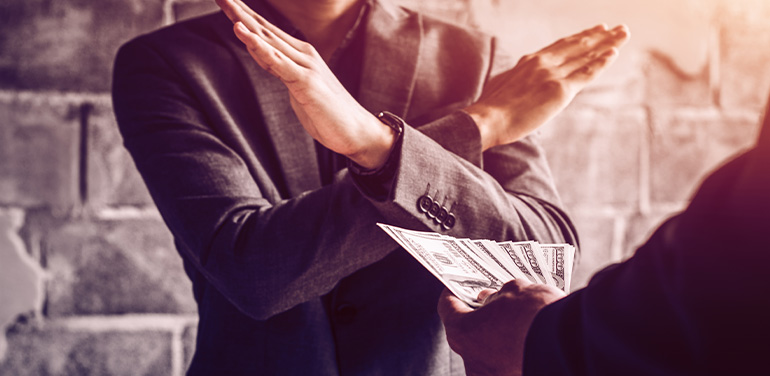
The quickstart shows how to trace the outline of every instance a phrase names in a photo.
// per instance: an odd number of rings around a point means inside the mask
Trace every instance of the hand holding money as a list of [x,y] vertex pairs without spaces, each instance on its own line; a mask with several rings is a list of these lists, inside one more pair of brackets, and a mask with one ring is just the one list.
[[575,248],[567,244],[540,244],[534,241],[522,242],[496,242],[489,240],[458,239],[433,232],[419,232],[383,224],[378,225],[447,287],[439,300],[438,311],[445,326],[448,341],[451,348],[463,357],[467,375],[509,375],[512,369],[520,375],[523,358],[523,348],[528,328],[541,308],[563,297],[570,289]]
[[377,224],[436,277],[456,296],[471,307],[478,307],[483,303],[478,298],[480,293],[487,289],[498,290],[507,282],[514,280],[525,280],[532,283],[550,286],[567,293],[570,291],[575,248],[567,244],[540,244],[534,241],[518,242],[496,242],[489,240],[458,239],[433,232],[420,232],[383,224]]
[[507,283],[497,292],[487,297],[481,307],[475,310],[446,290],[439,299],[438,312],[445,326],[449,346],[463,357],[467,375],[498,375],[521,374],[524,344],[529,327],[537,314],[543,307],[561,298],[565,295],[561,290],[549,285],[531,283],[526,279],[518,279]]

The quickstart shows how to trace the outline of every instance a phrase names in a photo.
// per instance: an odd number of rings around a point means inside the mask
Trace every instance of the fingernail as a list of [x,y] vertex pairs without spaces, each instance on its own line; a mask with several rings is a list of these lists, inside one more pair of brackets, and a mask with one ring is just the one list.
[[240,21],[236,23],[236,27],[237,27],[239,31],[244,32],[244,33],[249,32],[249,31],[242,22],[240,22]]

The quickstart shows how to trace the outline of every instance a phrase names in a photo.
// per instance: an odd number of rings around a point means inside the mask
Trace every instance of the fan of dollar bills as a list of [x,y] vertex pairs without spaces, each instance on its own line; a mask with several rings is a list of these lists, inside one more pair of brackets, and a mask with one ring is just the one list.
[[378,225],[445,285],[456,296],[471,306],[476,307],[482,303],[476,300],[479,292],[485,289],[499,290],[504,283],[514,279],[525,278],[532,282],[551,285],[569,294],[575,252],[575,248],[568,244],[540,244],[534,241],[516,242],[498,242],[487,240],[460,239],[431,232],[419,232],[379,223]]

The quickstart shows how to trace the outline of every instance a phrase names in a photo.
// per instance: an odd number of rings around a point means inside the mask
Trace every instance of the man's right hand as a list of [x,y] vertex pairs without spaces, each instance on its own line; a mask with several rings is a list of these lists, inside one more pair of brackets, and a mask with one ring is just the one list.
[[547,47],[533,54],[524,56],[513,68],[491,79],[483,91],[478,101],[464,110],[474,119],[480,130],[483,150],[499,145],[515,142],[531,133],[563,110],[584,87],[592,81],[616,59],[620,47],[628,40],[630,35],[626,26],[620,25],[610,30],[603,24],[559,40]]
[[345,156],[366,169],[376,169],[382,167],[389,156],[396,138],[394,131],[361,106],[342,85],[313,46],[295,38],[269,22],[251,9],[241,0],[215,0],[234,25],[235,35],[242,41],[256,63],[283,82],[288,89],[291,106],[300,122],[309,135],[329,149]]
[[566,294],[552,286],[532,283],[525,279],[509,281],[497,292],[490,290],[483,290],[477,298],[484,302],[481,307],[474,310],[461,300],[445,289],[439,300],[437,309],[445,328],[448,342],[451,348],[463,358],[467,376],[498,375],[522,375],[524,347],[529,328],[540,310],[547,305],[561,299]]

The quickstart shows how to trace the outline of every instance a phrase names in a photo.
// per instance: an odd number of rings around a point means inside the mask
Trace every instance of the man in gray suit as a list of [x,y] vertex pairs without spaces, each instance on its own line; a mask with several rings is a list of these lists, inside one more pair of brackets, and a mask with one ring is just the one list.
[[626,29],[600,26],[561,41],[521,61],[515,68],[500,75],[495,39],[376,0],[218,1],[224,12],[184,22],[136,39],[122,47],[116,60],[113,90],[114,107],[124,140],[174,238],[194,288],[200,316],[196,351],[188,374],[377,374],[394,375],[463,374],[462,360],[449,349],[435,307],[442,285],[375,226],[376,222],[467,237],[577,243],[572,225],[560,207],[543,152],[530,133],[566,106],[575,94],[610,63],[627,37]]

